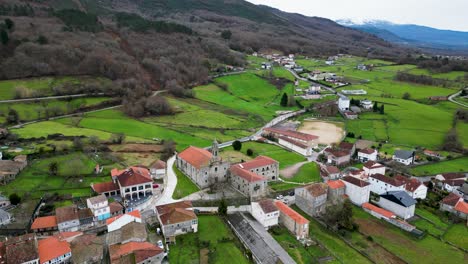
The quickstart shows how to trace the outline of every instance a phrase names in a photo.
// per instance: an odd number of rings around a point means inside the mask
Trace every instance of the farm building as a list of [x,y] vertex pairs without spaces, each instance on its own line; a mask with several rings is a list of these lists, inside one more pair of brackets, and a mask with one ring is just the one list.
[[309,221],[301,215],[289,207],[281,201],[276,201],[275,203],[280,213],[279,221],[281,225],[285,226],[298,240],[307,238],[309,235]]
[[291,130],[286,130],[271,128],[266,128],[262,131],[265,136],[269,136],[278,139],[278,143],[283,146],[302,155],[307,156],[312,155],[312,149],[318,146],[318,136]]
[[377,203],[379,206],[394,213],[398,216],[406,220],[414,216],[416,200],[410,196],[404,191],[391,191],[380,195],[380,199]]
[[347,176],[342,179],[342,180],[346,187],[345,189],[345,193],[349,198],[351,202],[359,206],[369,201],[370,191],[370,184],[367,182],[351,176]]
[[280,214],[280,213],[274,201],[270,199],[264,199],[257,202],[252,202],[251,205],[251,213],[254,218],[267,229],[272,226],[278,225],[278,221]]

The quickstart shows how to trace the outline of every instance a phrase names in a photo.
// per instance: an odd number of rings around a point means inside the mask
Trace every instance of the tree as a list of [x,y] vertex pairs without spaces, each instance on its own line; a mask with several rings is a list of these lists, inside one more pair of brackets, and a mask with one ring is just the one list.
[[378,104],[376,101],[373,106],[373,112],[377,112],[379,109]]
[[5,45],[9,42],[9,38],[8,34],[6,30],[2,29],[0,32],[0,40],[3,45]]
[[411,97],[410,93],[406,92],[404,93],[402,98],[406,100],[409,100]]
[[240,151],[242,147],[242,143],[240,141],[236,140],[237,141],[234,141],[232,145],[234,150],[239,151]]
[[352,216],[353,216],[352,205],[351,203],[347,198],[343,204],[343,205],[342,209],[339,214],[339,218],[338,222],[340,226],[349,230],[352,230],[353,228],[353,224],[354,224]]
[[11,31],[12,31],[13,27],[14,27],[14,23],[11,19],[7,18],[3,21],[5,21],[5,24],[8,30]]
[[6,122],[9,124],[17,124],[19,121],[19,116],[18,112],[14,109],[10,108],[8,112],[7,119],[6,117]]
[[48,44],[48,40],[45,36],[41,35],[37,38],[37,42],[41,45],[43,45]]
[[219,204],[218,209],[218,213],[223,216],[227,215],[227,204],[225,200],[223,199],[222,199]]
[[288,95],[285,93],[283,93],[280,104],[281,106],[286,107],[288,104]]
[[73,140],[73,145],[75,150],[82,150],[83,148],[83,143],[80,137],[75,137]]
[[13,205],[17,205],[21,202],[21,198],[18,194],[14,193],[10,195],[9,198],[11,204]]
[[175,151],[175,147],[176,145],[174,141],[170,140],[163,142],[163,150],[160,158],[162,159],[160,160],[166,161],[172,156],[173,156]]
[[380,114],[384,114],[384,105],[382,104],[379,111],[380,111]]
[[230,30],[224,30],[223,32],[222,30],[221,37],[226,40],[227,40],[231,39],[232,33]]
[[114,144],[122,144],[125,140],[125,136],[126,138],[125,134],[121,133],[113,133],[110,138],[110,141]]
[[49,175],[52,176],[57,176],[58,174],[59,166],[57,162],[53,161],[54,162],[50,162],[48,167],[49,171]]
[[247,156],[253,156],[253,152],[254,153],[252,149],[249,148],[249,150],[248,148],[246,152]]

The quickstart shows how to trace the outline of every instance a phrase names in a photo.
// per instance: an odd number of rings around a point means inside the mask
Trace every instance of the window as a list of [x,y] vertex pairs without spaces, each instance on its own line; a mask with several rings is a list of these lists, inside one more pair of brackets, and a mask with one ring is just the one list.
[[219,171],[218,170],[217,166],[216,168],[215,166],[215,172]]
[[138,189],[136,187],[132,187],[132,191],[136,191]]
[[139,186],[138,188],[139,190],[143,190],[143,186]]

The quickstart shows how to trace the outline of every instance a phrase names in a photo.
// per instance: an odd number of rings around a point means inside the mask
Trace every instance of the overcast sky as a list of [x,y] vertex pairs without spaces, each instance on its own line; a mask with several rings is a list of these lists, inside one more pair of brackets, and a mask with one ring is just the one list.
[[468,32],[468,0],[319,0],[246,0],[255,4],[261,4],[271,6],[284,11],[299,13],[310,16],[316,16],[328,18],[333,20],[340,19],[350,19],[354,21],[359,21],[372,19],[387,20],[394,23],[403,24],[415,24],[428,26],[443,29],[459,30]]

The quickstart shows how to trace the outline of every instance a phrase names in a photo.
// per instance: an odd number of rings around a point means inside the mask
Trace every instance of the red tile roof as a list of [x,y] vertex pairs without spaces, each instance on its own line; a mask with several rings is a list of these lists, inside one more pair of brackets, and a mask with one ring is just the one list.
[[332,181],[328,181],[327,184],[331,189],[336,189],[345,188],[345,184],[340,180],[336,180]]
[[141,262],[146,259],[157,255],[163,253],[163,250],[155,245],[148,242],[127,242],[129,243],[111,245],[109,248],[109,252],[111,260],[111,263],[118,260],[119,258],[129,254],[135,253],[136,263]]
[[445,173],[441,175],[443,176],[445,180],[458,179],[462,179],[466,178],[465,174],[463,173]]
[[160,169],[165,169],[166,167],[166,162],[165,162],[161,160],[158,160],[154,162],[150,165],[151,168]]
[[465,180],[466,179],[452,179],[448,180],[445,180],[442,182],[451,186],[462,186],[464,184]]
[[367,148],[359,150],[359,153],[369,154],[373,154],[373,153],[377,151],[375,150],[370,148]]
[[307,145],[296,140],[283,136],[279,136],[278,138],[285,141],[297,146],[303,149],[307,149],[308,147]]
[[378,180],[392,185],[393,186],[397,186],[395,187],[401,186],[405,184],[405,181],[398,180],[398,179],[387,176],[380,174],[374,174],[370,176],[368,177],[370,177]]
[[122,211],[123,210],[123,206],[119,203],[114,201],[115,202],[110,203],[109,205],[110,209],[110,213],[113,214],[119,211]]
[[260,206],[265,214],[270,213],[276,211],[278,211],[278,209],[275,204],[273,200],[269,199],[265,199],[258,201],[259,206]]
[[330,148],[326,148],[328,149],[325,149],[325,152],[329,153],[329,154],[334,156],[337,157],[343,157],[351,154],[340,150],[335,150]]
[[365,167],[369,169],[380,168],[385,166],[381,164],[373,161],[366,161],[368,162],[364,163],[364,167]]
[[394,213],[381,208],[376,206],[369,203],[363,203],[362,206],[364,208],[375,212],[385,217],[390,218],[395,218],[396,216]]
[[414,192],[418,187],[419,189],[419,186],[424,185],[419,180],[415,179],[410,179],[407,183],[405,189],[406,187],[406,190],[410,192]]
[[353,143],[345,142],[341,142],[338,147],[339,148],[343,150],[346,150],[351,151],[354,146],[354,144]]
[[336,174],[341,172],[339,168],[335,166],[326,166],[326,171],[331,174]]
[[356,178],[351,176],[345,176],[342,180],[357,186],[360,187],[365,187],[371,184],[367,182]]
[[186,149],[180,153],[178,155],[179,158],[185,161],[193,166],[198,169],[199,169],[204,166],[208,165],[212,157],[212,153],[204,149],[199,148],[192,146],[191,146]]
[[36,218],[31,226],[31,229],[38,229],[53,228],[58,226],[56,216],[54,215],[55,216],[50,216],[40,217]]
[[304,224],[308,224],[309,222],[309,220],[308,220],[298,213],[280,201],[276,201],[275,204],[278,209],[284,214],[291,218],[292,219],[297,223],[302,225]]
[[466,202],[461,198],[460,198],[458,202],[454,208],[457,211],[461,212],[465,214],[468,214],[468,203]]
[[230,168],[230,172],[234,175],[238,176],[242,178],[243,178],[249,182],[254,182],[266,180],[266,178],[260,175],[254,173],[241,167],[241,164],[235,164],[237,165],[232,165]]
[[296,131],[290,130],[286,130],[271,128],[265,128],[264,131],[277,134],[283,135],[289,137],[295,138],[300,140],[309,141],[314,140],[320,138],[317,136],[313,135]]
[[102,183],[98,183],[92,184],[92,188],[95,192],[100,194],[102,193],[119,190],[119,188],[117,184],[113,182],[104,182]]
[[197,218],[196,214],[194,213],[192,203],[189,201],[183,201],[157,206],[156,209],[158,215],[161,220],[162,224],[171,224],[189,221]]
[[253,160],[242,163],[242,167],[247,170],[251,170],[257,168],[266,166],[279,163],[278,162],[278,161],[266,156],[259,156],[254,159]]
[[304,187],[313,197],[317,197],[323,195],[325,195],[327,192],[327,185],[322,183],[316,183]]
[[62,207],[56,208],[55,213],[56,211],[56,215],[57,223],[59,224],[65,222],[79,219],[78,209],[76,205],[71,205],[73,206]]
[[136,218],[140,218],[141,220],[141,215],[139,210],[137,210],[124,214],[118,215],[114,217],[110,218],[106,220],[106,224],[108,225],[112,223],[118,219],[125,215],[129,215],[134,217]]
[[153,182],[148,170],[143,168],[133,167],[130,168],[118,176],[117,175],[117,179],[121,186],[124,187],[143,184],[147,183],[151,183]]
[[459,201],[461,197],[453,193],[450,193],[450,194],[443,199],[442,198],[442,203],[451,206],[456,206],[457,202]]
[[39,240],[38,245],[38,247],[40,263],[43,263],[52,260],[68,253],[71,253],[71,249],[69,243],[61,240],[56,237],[48,237],[48,238],[41,240]]

